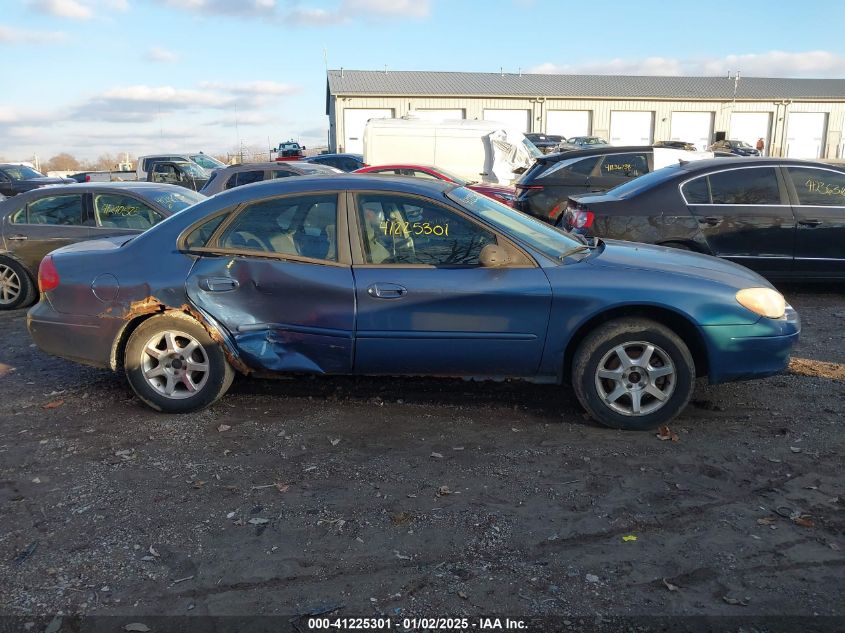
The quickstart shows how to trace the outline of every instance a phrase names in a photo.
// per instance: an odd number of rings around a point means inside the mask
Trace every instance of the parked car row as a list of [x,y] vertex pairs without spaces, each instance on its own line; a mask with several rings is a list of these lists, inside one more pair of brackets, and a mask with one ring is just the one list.
[[470,182],[439,167],[401,163],[360,167],[351,175],[316,161],[278,161],[216,168],[210,175],[195,163],[176,159],[149,162],[147,180],[197,169],[208,177],[198,193],[166,183],[88,183],[37,189],[0,202],[0,309],[25,305],[35,299],[35,263],[41,300],[28,314],[28,328],[36,343],[46,352],[87,364],[123,370],[137,397],[155,409],[172,413],[197,411],[224,395],[236,373],[479,376],[572,384],[579,402],[595,420],[615,428],[644,429],[667,423],[687,405],[697,376],[715,383],[766,376],[783,370],[800,329],[798,316],[761,273],[772,278],[845,278],[841,241],[845,233],[845,168],[781,159],[719,158],[669,147],[616,147],[595,143],[594,147],[538,156],[513,188]]

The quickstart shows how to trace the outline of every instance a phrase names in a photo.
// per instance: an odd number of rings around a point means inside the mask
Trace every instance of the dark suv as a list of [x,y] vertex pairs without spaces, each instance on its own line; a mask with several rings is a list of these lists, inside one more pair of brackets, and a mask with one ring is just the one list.
[[605,191],[653,170],[653,148],[648,146],[633,146],[625,147],[603,146],[599,148],[572,151],[542,156],[522,175],[515,185],[516,191],[515,209],[553,223],[564,209],[569,195]]

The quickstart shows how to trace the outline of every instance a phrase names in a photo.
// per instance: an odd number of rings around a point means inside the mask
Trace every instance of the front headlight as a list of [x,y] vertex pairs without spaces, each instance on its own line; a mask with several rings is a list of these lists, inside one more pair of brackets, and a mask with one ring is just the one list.
[[786,302],[782,294],[770,288],[748,288],[736,292],[736,300],[744,307],[761,316],[774,319],[779,319],[785,315]]

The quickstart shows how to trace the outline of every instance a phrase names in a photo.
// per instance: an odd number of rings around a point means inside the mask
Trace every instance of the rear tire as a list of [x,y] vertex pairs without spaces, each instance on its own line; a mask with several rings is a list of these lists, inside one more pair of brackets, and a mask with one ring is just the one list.
[[143,322],[130,336],[125,349],[124,364],[127,380],[140,399],[154,409],[167,413],[185,413],[199,410],[209,406],[221,397],[231,385],[235,372],[229,364],[220,345],[213,341],[205,329],[194,319],[181,313],[172,313],[153,317]]
[[655,428],[670,421],[686,406],[693,392],[695,379],[695,364],[687,346],[672,330],[652,320],[641,318],[628,318],[610,321],[598,327],[587,336],[575,352],[572,368],[572,384],[579,402],[595,420],[609,427],[630,430],[645,430]]
[[35,300],[37,296],[36,286],[29,273],[19,262],[8,257],[0,256],[0,310],[10,310],[31,305]]

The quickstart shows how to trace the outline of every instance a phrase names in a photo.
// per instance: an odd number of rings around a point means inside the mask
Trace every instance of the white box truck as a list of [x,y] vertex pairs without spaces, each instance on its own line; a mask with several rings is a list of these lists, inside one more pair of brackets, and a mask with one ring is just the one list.
[[469,181],[480,181],[510,185],[542,154],[520,131],[508,128],[504,123],[476,120],[427,120],[410,117],[395,119],[370,119],[363,130],[364,162],[373,166],[400,163],[435,166],[454,173]]

